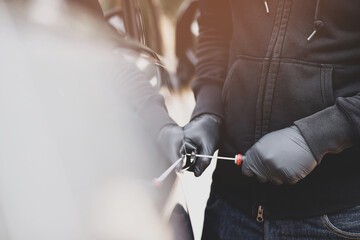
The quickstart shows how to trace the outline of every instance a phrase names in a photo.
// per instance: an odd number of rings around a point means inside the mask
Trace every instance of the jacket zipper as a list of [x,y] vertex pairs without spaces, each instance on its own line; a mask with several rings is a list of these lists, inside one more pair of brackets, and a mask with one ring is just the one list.
[[259,205],[258,210],[257,216],[256,219],[257,222],[262,223],[264,221],[263,212],[264,211],[261,205]]
[[[261,116],[261,137],[264,133],[264,104],[267,88],[266,86],[269,81],[273,68],[273,60],[279,39],[279,37],[280,29],[279,29],[276,34],[276,36],[274,44],[271,50],[271,51],[268,62],[269,63],[269,67],[268,67],[264,83],[265,85],[263,92],[262,105],[261,104],[262,111]],[[283,18],[284,18],[284,10],[286,6],[285,5],[282,7],[281,14],[281,19],[279,23],[279,28],[281,27]]]
[[[281,46],[277,45],[283,40],[279,40],[280,28],[283,24],[283,19],[287,17],[284,13],[286,7],[286,3],[287,2],[283,1],[284,6],[282,8],[280,13],[281,15],[279,22],[279,28],[276,33],[275,38],[274,44],[272,47],[268,63],[269,65],[266,74],[264,83],[265,85],[263,91],[262,101],[261,108],[261,120],[260,135],[262,136],[264,133],[264,131],[268,131],[264,128],[264,124],[266,112],[264,112],[265,108],[266,93],[268,88],[267,87],[268,83],[271,79],[271,75],[273,71],[274,65],[273,61],[276,53],[275,51]],[[262,223],[264,220],[264,210],[262,205],[259,205],[258,208],[256,220],[257,222]]]
[[264,85],[265,83],[264,92],[263,90],[263,95],[261,109],[261,129],[260,133],[262,137],[263,134],[263,130],[264,131],[263,127],[264,121],[264,104],[266,92],[266,85],[269,80],[271,72],[272,72],[273,65],[272,62],[275,50],[275,48],[277,40],[278,35],[276,38],[275,44],[271,52],[269,59],[269,66],[266,75]]

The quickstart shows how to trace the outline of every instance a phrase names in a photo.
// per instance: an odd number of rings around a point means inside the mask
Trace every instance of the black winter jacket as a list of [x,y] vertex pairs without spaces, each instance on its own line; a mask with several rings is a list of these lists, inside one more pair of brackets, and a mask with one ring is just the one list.
[[265,218],[302,217],[314,216],[354,206],[360,204],[360,149],[359,145],[360,123],[360,1],[356,0],[300,0],[200,0],[200,31],[198,51],[199,60],[196,71],[196,78],[193,87],[197,103],[193,114],[193,118],[204,113],[216,114],[224,119],[224,132],[219,154],[229,156],[245,152],[260,138],[267,133],[295,124],[300,130],[320,165],[307,177],[294,185],[275,186],[269,183],[262,184],[241,174],[241,169],[228,162],[218,162],[213,177],[213,188],[231,203],[249,213],[255,213],[259,205],[263,206]]

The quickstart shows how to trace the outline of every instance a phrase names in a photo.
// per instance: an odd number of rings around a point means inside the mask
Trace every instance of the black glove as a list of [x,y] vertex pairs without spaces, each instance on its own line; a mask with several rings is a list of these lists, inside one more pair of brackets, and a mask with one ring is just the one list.
[[[175,124],[170,124],[163,127],[162,127],[158,134],[157,141],[157,143],[160,149],[163,154],[170,162],[171,163],[173,163],[181,157],[181,151],[184,140],[184,133],[183,128],[182,128]],[[182,166],[182,162],[181,161],[177,167],[177,170],[180,170]]]
[[[220,135],[220,130],[221,120],[218,116],[210,114],[202,114],[194,119],[184,127],[185,141],[185,148],[187,153],[195,152],[197,154],[209,155],[213,155],[217,148]],[[194,174],[196,177],[200,176],[210,163],[211,159],[198,157],[195,162],[193,168]]]
[[296,125],[284,129],[272,132],[264,136],[253,146],[246,152],[242,168],[242,173],[245,175],[250,177],[256,175],[259,181],[264,182],[270,181],[271,182],[279,185],[285,182],[287,183],[294,184],[308,175],[318,164],[316,160]]

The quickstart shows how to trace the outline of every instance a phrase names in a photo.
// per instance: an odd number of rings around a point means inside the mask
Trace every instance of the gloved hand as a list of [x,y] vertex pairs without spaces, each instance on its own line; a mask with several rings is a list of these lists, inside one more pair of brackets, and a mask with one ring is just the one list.
[[[161,129],[158,134],[157,141],[157,143],[161,151],[165,157],[169,160],[171,164],[178,160],[181,156],[180,149],[181,151],[184,140],[184,133],[183,128],[182,128],[175,124],[168,124],[161,128]],[[177,167],[177,170],[180,170],[182,166],[182,162],[181,161]]]
[[316,160],[308,146],[299,130],[295,125],[284,129],[272,132],[264,136],[245,153],[245,157],[242,168],[242,173],[245,175],[250,177],[256,175],[259,181],[264,182],[270,181],[271,182],[278,185],[285,183],[294,184],[308,175],[318,164]]
[[[217,148],[220,135],[221,118],[215,115],[211,114],[202,114],[194,119],[184,127],[185,141],[185,148],[187,153],[195,152],[196,154],[213,155]],[[198,178],[208,166],[210,163],[211,159],[207,158],[203,158],[197,157],[195,163],[193,167],[194,175]]]

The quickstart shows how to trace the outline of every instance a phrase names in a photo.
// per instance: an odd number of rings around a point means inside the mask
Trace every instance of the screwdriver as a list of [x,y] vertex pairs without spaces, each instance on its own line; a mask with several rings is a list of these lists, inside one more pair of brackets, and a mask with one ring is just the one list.
[[155,178],[152,180],[153,184],[157,187],[161,187],[162,183],[176,167],[183,159],[184,161],[184,157],[187,156],[191,157],[191,159],[195,159],[196,157],[211,158],[215,158],[221,160],[223,160],[234,161],[235,165],[240,166],[243,161],[245,160],[245,156],[244,156],[241,154],[236,154],[234,158],[228,157],[216,156],[216,157],[208,155],[195,154],[194,152],[191,154],[186,154],[184,155],[176,161],[162,174],[159,177]]
[[221,160],[225,160],[234,161],[235,165],[236,165],[240,166],[242,162],[245,158],[246,157],[241,154],[236,154],[234,158],[230,157],[226,157],[218,156],[214,157],[214,156],[207,155],[195,154],[194,152],[191,154],[186,154],[186,156],[195,157],[209,158],[213,158]]

